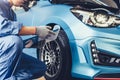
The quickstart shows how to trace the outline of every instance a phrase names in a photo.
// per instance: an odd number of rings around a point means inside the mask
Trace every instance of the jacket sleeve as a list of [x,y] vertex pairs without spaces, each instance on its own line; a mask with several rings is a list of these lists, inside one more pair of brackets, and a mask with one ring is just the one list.
[[[4,10],[5,9],[0,7],[0,36],[15,35],[19,33],[19,31],[23,25],[20,23],[16,21],[9,20],[9,18],[8,17],[10,17],[10,15],[8,15],[8,12],[4,12],[8,10]],[[9,16],[7,17],[7,15]],[[15,15],[16,16],[16,15]]]
[[0,36],[4,36],[8,35],[17,34],[19,33],[19,31],[23,25],[20,23],[16,21],[12,21],[7,19],[8,18],[5,18],[0,15]]

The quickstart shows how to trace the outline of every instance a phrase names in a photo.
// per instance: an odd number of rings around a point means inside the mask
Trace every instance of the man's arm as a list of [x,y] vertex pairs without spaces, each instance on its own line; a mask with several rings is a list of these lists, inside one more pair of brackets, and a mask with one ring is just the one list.
[[31,27],[33,26],[30,27],[24,26],[20,29],[19,34],[20,35],[35,35],[36,33],[36,27]]
[[55,31],[54,33],[51,29],[50,31],[51,27],[49,26],[40,26],[36,27],[32,26],[27,27],[29,26],[25,26],[21,27],[21,28],[18,34],[21,35],[37,35],[42,39],[47,39],[52,36],[55,36]]

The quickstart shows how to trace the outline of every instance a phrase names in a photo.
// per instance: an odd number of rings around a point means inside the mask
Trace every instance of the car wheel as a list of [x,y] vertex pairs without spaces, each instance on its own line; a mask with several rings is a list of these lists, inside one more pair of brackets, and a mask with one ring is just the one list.
[[44,44],[44,43],[39,42],[38,57],[40,60],[44,61],[47,66],[47,70],[45,75],[46,79],[47,80],[70,80],[70,76],[71,64],[71,58],[70,49],[67,36],[66,35],[64,31],[62,30],[61,29],[57,39],[55,40]]

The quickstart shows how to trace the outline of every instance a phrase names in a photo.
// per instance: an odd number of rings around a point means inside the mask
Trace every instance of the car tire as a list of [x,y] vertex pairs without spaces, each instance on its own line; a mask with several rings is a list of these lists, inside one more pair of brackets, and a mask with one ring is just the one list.
[[72,77],[70,76],[71,70],[71,57],[70,48],[67,36],[63,30],[60,30],[60,31],[56,40],[46,43],[44,42],[39,42],[38,57],[41,61],[44,61],[47,66],[47,70],[45,74],[46,80],[71,80],[70,78]]

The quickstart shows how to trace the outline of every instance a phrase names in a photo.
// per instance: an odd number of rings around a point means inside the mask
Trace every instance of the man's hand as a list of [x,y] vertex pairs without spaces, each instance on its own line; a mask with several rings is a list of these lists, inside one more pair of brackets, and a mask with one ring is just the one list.
[[42,27],[41,25],[40,27],[36,27],[36,33],[42,40],[47,39],[52,36],[55,36],[55,34],[51,29],[50,31],[51,27],[49,26],[44,27],[46,26]]

